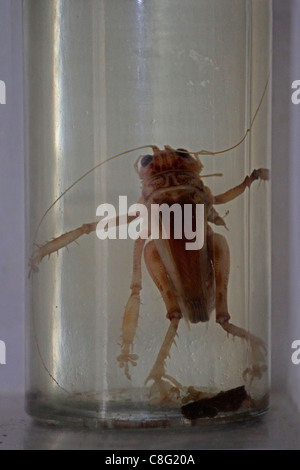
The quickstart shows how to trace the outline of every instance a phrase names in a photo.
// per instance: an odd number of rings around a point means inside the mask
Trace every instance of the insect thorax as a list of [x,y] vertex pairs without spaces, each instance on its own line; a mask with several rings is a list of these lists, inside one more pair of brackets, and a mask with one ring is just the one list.
[[149,180],[143,182],[143,196],[146,201],[157,192],[162,193],[163,191],[166,195],[169,193],[174,193],[183,189],[190,192],[195,195],[195,201],[190,201],[197,203],[205,203],[212,204],[212,197],[210,191],[203,183],[199,176],[194,174],[193,172],[186,172],[182,171],[178,172],[173,170],[157,174]]

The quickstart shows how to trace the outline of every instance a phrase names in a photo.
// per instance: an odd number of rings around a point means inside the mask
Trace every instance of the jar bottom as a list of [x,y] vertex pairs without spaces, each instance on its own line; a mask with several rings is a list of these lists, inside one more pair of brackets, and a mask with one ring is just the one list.
[[[240,407],[233,411],[220,411],[214,416],[205,416],[190,418],[185,417],[181,406],[167,405],[157,405],[149,403],[149,389],[144,388],[115,390],[113,395],[119,399],[104,400],[102,395],[93,393],[73,394],[66,398],[49,396],[41,393],[26,393],[26,411],[33,419],[48,424],[78,426],[93,429],[147,428],[191,427],[197,425],[210,425],[248,420],[264,414],[268,409],[269,399],[268,394],[257,400],[248,399],[242,402]],[[134,397],[139,398],[133,401]]]

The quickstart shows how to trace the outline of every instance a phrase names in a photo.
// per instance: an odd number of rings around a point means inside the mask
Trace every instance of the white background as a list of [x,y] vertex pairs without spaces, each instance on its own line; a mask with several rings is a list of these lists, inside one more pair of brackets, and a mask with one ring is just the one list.
[[[274,17],[273,40],[273,115],[272,188],[273,194],[272,225],[273,229],[272,254],[272,389],[287,389],[300,409],[300,366],[293,365],[291,361],[291,343],[300,337],[300,317],[299,313],[300,297],[300,251],[297,246],[300,241],[300,225],[299,221],[300,207],[300,136],[300,105],[296,106],[291,103],[291,85],[294,80],[300,80],[300,0],[273,0]],[[5,341],[7,350],[7,365],[0,365],[0,394],[12,394],[24,391],[24,279],[26,267],[24,256],[24,184],[22,69],[22,49],[21,0],[0,0],[0,80],[5,81],[7,89],[7,105],[0,105],[0,340]]]

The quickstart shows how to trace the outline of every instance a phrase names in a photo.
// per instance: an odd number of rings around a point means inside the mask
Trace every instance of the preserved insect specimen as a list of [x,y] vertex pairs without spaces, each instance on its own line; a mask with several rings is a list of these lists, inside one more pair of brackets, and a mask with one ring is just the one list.
[[[142,182],[142,193],[138,202],[146,207],[150,220],[153,205],[166,205],[170,207],[177,203],[183,210],[186,204],[191,205],[194,222],[197,204],[204,204],[204,243],[200,249],[192,250],[186,249],[187,238],[184,233],[181,238],[174,237],[174,230],[169,238],[160,237],[150,240],[153,228],[149,226],[146,238],[137,238],[134,245],[131,292],[123,318],[121,340],[121,350],[117,360],[129,381],[131,377],[131,367],[137,365],[138,356],[134,351],[134,341],[137,331],[141,301],[140,294],[142,287],[142,258],[145,263],[148,271],[163,299],[169,324],[165,337],[153,366],[144,383],[152,382],[150,389],[151,403],[180,405],[195,400],[193,393],[187,392],[180,382],[167,371],[166,362],[176,338],[179,323],[182,318],[189,324],[208,322],[214,309],[216,314],[215,320],[226,333],[243,339],[249,346],[249,365],[243,373],[244,379],[258,377],[266,370],[264,352],[265,347],[263,341],[246,330],[231,322],[227,302],[227,293],[230,271],[230,256],[228,244],[225,236],[214,232],[211,225],[222,226],[226,229],[224,218],[219,215],[215,206],[227,203],[238,197],[257,180],[265,181],[269,179],[269,170],[264,168],[256,169],[238,185],[216,196],[203,182],[201,174],[203,166],[199,156],[214,154],[207,151],[192,152],[182,148],[174,149],[167,145],[163,149],[151,144],[152,153],[140,156],[135,165],[136,170]],[[43,258],[67,246],[82,236],[96,231],[98,222],[85,224],[38,247],[33,254],[30,261],[30,271],[36,271]],[[235,393],[229,391],[223,401],[217,397],[216,402],[208,403],[208,408],[212,406],[214,414],[225,409],[236,409],[246,396],[246,391],[238,395],[238,401]],[[121,216],[111,222],[116,226],[136,220],[136,215]],[[233,149],[242,143],[251,129],[265,93],[266,89],[249,128],[242,139],[234,146],[218,153],[223,153]],[[53,203],[44,215],[39,225],[52,207],[70,188]],[[227,403],[233,396],[234,404],[230,407]],[[112,157],[106,161],[116,158],[130,151]],[[211,415],[210,411],[202,415]],[[160,234],[163,227],[160,223]]]

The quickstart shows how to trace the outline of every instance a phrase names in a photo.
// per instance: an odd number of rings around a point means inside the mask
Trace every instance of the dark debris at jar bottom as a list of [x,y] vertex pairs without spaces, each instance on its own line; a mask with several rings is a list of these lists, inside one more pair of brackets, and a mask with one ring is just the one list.
[[198,391],[190,386],[187,395],[187,400],[183,406],[176,407],[172,406],[152,406],[147,399],[147,393],[150,393],[146,389],[124,390],[121,395],[120,390],[115,390],[114,399],[106,402],[104,408],[101,403],[101,396],[95,392],[74,394],[66,399],[55,397],[46,396],[41,393],[28,393],[26,399],[26,408],[28,413],[37,421],[45,424],[75,426],[97,429],[144,428],[148,429],[155,428],[188,427],[198,425],[212,425],[220,423],[229,423],[237,421],[243,421],[259,417],[268,410],[268,394],[259,399],[253,399],[247,394],[244,385],[230,390],[212,394],[206,391]]
[[202,418],[215,418],[220,413],[226,413],[235,412],[241,409],[252,408],[267,405],[268,397],[264,397],[258,402],[254,400],[248,395],[244,386],[242,386],[226,391],[222,391],[213,397],[203,398],[187,404],[181,407],[181,412],[185,418],[194,422]]

